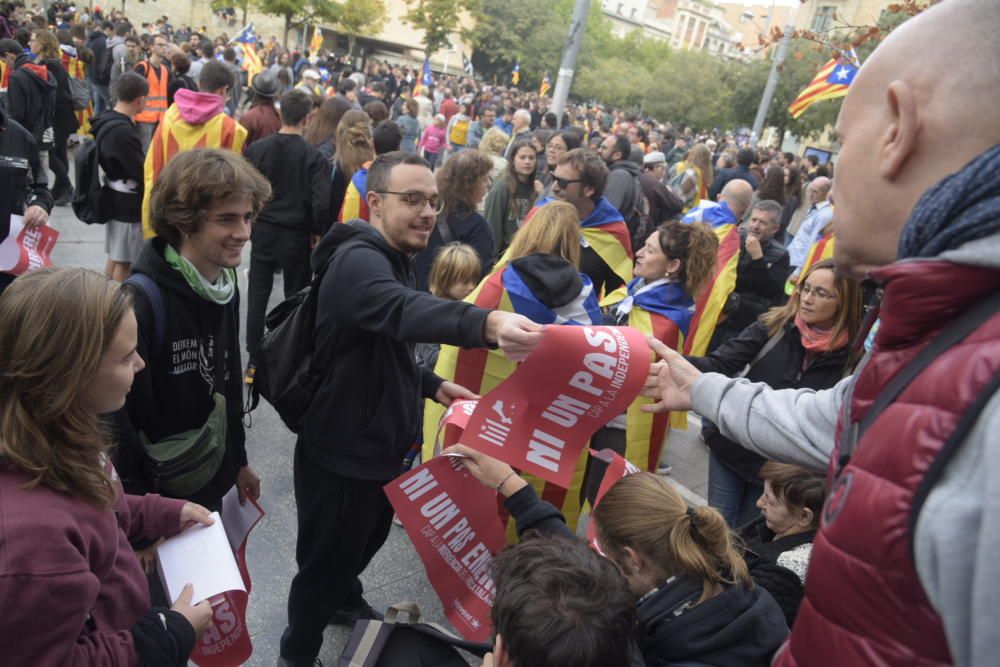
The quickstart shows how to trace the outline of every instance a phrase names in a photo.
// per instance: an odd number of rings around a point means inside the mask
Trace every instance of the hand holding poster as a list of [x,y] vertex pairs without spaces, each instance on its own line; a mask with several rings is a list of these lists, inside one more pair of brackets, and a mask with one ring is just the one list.
[[511,376],[481,398],[463,434],[461,443],[564,488],[568,488],[578,459],[591,435],[626,409],[642,388],[650,366],[652,354],[642,334],[634,328],[614,327],[560,326],[547,328],[542,342]]
[[31,270],[51,265],[50,254],[59,236],[58,231],[46,225],[35,228],[24,227],[23,216],[11,215],[9,233],[0,245],[0,272],[19,276]]
[[470,418],[478,404],[478,399],[472,400],[459,399],[453,401],[442,416],[439,425],[435,442],[434,455],[436,456],[443,450],[458,442],[459,438],[466,427]]
[[446,616],[464,638],[476,641],[488,641],[490,634],[490,614],[496,590],[491,574],[493,555],[505,545],[505,535],[497,513],[496,495],[477,481],[460,463],[446,456],[433,459],[386,485],[384,490],[399,517],[426,569],[428,578],[442,602]]

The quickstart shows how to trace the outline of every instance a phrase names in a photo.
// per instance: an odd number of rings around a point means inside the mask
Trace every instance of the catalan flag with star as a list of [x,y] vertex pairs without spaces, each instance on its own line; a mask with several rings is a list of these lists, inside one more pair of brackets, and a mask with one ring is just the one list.
[[[695,302],[680,283],[657,281],[646,285],[642,279],[636,278],[604,299],[602,305],[609,306],[611,312],[621,324],[637,328],[645,334],[656,338],[673,350],[682,350],[695,312]],[[686,412],[650,414],[642,411],[642,406],[653,403],[652,399],[639,396],[630,405],[626,414],[626,449],[623,457],[642,471],[655,471],[669,427],[687,429]]]
[[264,68],[260,55],[257,50],[258,41],[253,31],[253,23],[251,22],[234,37],[232,42],[240,44],[243,56],[241,66],[247,73],[247,80],[252,83],[254,76],[264,70]]
[[814,103],[823,100],[833,99],[845,96],[859,69],[860,65],[855,52],[852,48],[849,52],[844,52],[838,57],[830,59],[790,105],[788,109],[793,118],[798,118]]
[[539,96],[543,97],[546,96],[551,89],[551,83],[550,76],[548,71],[546,71],[541,82],[539,92]]
[[689,333],[684,343],[684,354],[698,356],[705,355],[727,300],[735,288],[741,242],[738,229],[739,221],[725,202],[717,204],[703,200],[701,205],[682,219],[683,223],[703,222],[711,226],[719,241],[716,268],[711,281],[696,298],[696,311],[691,323]]
[[520,65],[518,61],[515,65],[512,71],[511,76],[511,81],[513,85],[518,86],[520,79]]
[[[582,274],[583,288],[576,300],[553,310],[537,298],[514,266],[502,261],[465,300],[481,308],[521,314],[540,324],[553,325],[600,325],[602,317],[592,282]],[[457,383],[481,395],[490,391],[513,373],[517,365],[498,350],[460,348],[442,344],[434,373],[440,377]],[[574,528],[580,511],[580,492],[586,467],[586,457],[580,457],[569,490],[529,475],[524,475],[543,499],[558,507],[566,518],[567,524]],[[438,425],[446,408],[429,399],[425,404],[423,457],[425,461],[433,458]],[[512,521],[508,525],[508,537],[513,541],[517,540]]]

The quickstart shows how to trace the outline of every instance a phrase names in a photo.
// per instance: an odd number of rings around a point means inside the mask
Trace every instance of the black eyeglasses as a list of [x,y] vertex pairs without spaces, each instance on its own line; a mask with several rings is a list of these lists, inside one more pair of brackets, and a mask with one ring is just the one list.
[[418,192],[377,191],[378,194],[390,194],[400,196],[407,205],[413,210],[418,212],[423,210],[424,206],[429,204],[436,215],[442,213],[444,206],[444,202],[438,195],[430,196],[430,197]]
[[568,179],[556,176],[554,176],[553,179],[555,183],[559,185],[560,189],[565,190],[569,184],[578,183],[582,182],[582,179]]

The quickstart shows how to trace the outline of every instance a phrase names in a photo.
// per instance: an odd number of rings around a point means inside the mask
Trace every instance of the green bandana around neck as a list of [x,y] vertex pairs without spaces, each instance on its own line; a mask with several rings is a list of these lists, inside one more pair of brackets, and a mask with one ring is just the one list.
[[226,268],[222,270],[218,279],[214,282],[209,282],[190,261],[179,254],[171,245],[167,244],[165,248],[164,258],[168,265],[180,272],[194,292],[204,299],[220,305],[224,305],[230,302],[235,294],[236,280],[236,274],[234,269]]

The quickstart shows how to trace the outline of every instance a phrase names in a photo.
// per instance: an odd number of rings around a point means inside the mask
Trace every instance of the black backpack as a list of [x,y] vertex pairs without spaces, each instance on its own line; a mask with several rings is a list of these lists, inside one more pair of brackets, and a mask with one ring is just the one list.
[[101,139],[109,128],[127,122],[123,121],[119,123],[108,123],[100,129],[93,140],[84,143],[75,151],[75,192],[71,205],[77,218],[87,224],[104,224],[111,218],[111,197],[102,180],[99,146]]
[[266,331],[259,344],[253,360],[255,369],[249,388],[248,412],[256,408],[261,397],[271,404],[288,429],[298,434],[305,415],[323,378],[323,364],[318,363],[313,367],[315,347],[314,340],[318,296],[321,282],[333,258],[344,246],[351,245],[349,241],[338,247],[315,275],[310,285],[286,299],[267,314],[265,321]]
[[97,85],[106,86],[110,84],[113,61],[112,48],[107,46],[101,53],[94,64],[94,73],[93,80]]

